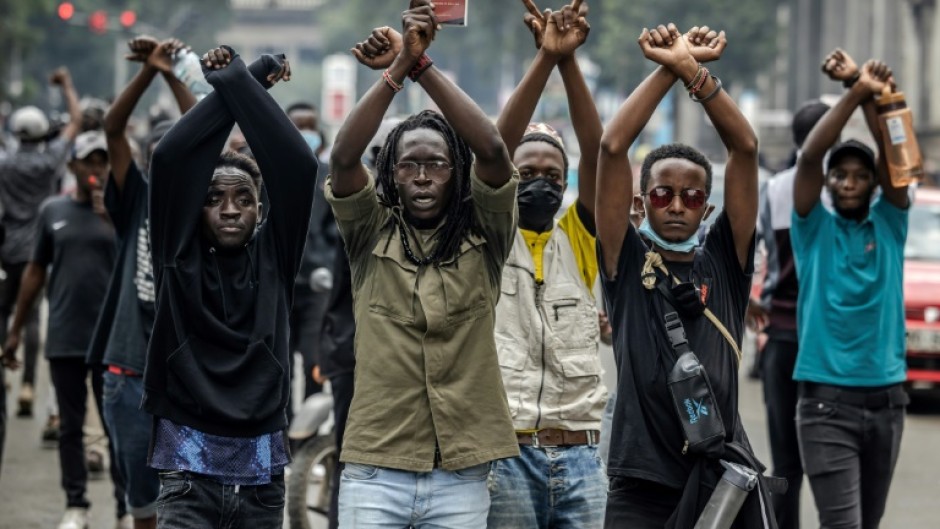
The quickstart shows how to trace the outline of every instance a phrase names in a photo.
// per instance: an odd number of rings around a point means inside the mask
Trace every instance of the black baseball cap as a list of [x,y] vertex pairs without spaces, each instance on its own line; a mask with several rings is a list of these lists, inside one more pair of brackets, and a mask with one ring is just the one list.
[[826,170],[829,171],[840,161],[847,156],[853,156],[857,158],[869,169],[875,173],[875,155],[871,148],[860,141],[851,139],[838,144],[830,150]]

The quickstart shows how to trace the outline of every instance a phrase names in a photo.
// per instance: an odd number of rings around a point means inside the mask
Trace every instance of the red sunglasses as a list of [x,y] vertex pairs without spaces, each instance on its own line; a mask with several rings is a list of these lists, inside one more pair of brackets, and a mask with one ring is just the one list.
[[[653,207],[660,209],[668,207],[673,201],[676,195],[675,191],[671,187],[665,186],[657,186],[642,194],[649,197],[650,202]],[[707,196],[704,190],[698,189],[684,189],[678,194],[684,206],[689,209],[698,209],[704,206]]]

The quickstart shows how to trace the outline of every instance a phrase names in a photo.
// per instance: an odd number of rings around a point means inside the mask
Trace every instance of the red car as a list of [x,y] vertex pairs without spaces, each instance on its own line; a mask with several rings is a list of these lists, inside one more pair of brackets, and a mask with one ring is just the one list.
[[916,191],[914,202],[910,212],[908,236],[905,251],[904,293],[907,335],[908,384],[914,389],[928,389],[940,385],[940,188],[921,188]]

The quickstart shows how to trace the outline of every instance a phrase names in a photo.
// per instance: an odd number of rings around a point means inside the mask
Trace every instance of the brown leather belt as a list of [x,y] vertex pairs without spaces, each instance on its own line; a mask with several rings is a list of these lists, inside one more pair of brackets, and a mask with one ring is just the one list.
[[517,433],[517,438],[520,445],[539,447],[552,447],[582,445],[592,445],[597,444],[599,437],[599,431],[595,430],[575,431],[569,431],[557,429],[544,429],[535,433],[527,434]]

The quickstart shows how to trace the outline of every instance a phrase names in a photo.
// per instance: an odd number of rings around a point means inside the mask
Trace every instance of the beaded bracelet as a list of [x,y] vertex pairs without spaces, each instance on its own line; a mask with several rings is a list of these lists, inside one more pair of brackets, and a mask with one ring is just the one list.
[[408,76],[412,82],[417,82],[420,76],[429,68],[434,64],[431,58],[427,54],[423,54],[418,60],[411,71]]
[[385,70],[382,75],[383,78],[387,86],[395,93],[401,91],[405,86],[396,82],[391,76],[388,70]]
[[695,84],[688,90],[690,95],[697,94],[703,88],[707,81],[710,75],[710,73],[708,69],[702,66],[701,70],[702,74],[699,78],[695,79]]
[[698,64],[697,72],[689,83],[685,85],[686,90],[691,90],[696,84],[700,82],[700,81],[703,76],[703,71],[707,72],[706,68],[702,64]]
[[715,97],[722,89],[722,83],[720,79],[716,76],[712,75],[711,77],[715,82],[715,87],[713,91],[705,97],[701,98],[697,98],[694,93],[690,92],[689,96],[691,100],[697,103],[705,103],[709,101]]

